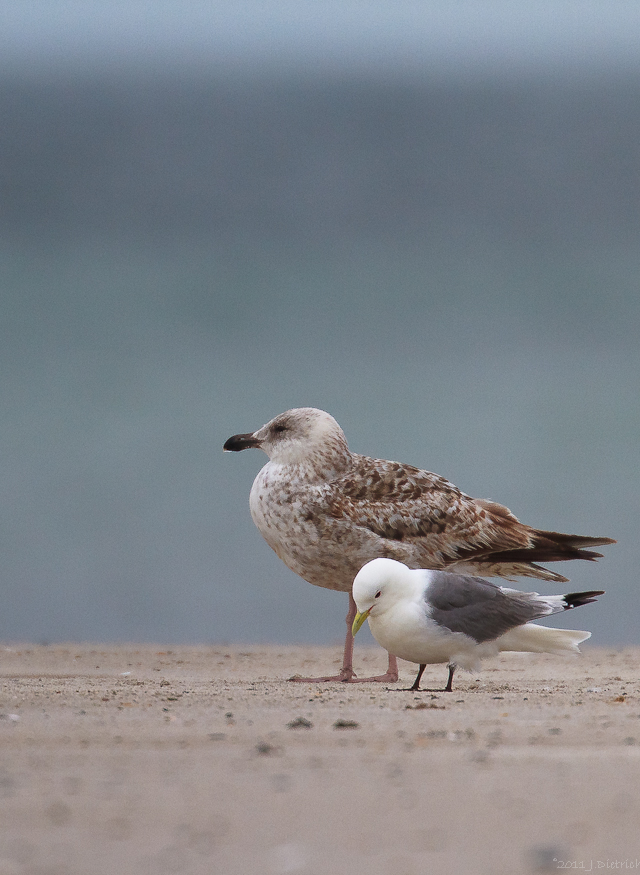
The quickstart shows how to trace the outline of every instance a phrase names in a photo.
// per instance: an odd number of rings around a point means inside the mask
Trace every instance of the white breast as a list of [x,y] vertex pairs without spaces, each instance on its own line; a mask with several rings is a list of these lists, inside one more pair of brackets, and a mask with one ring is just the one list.
[[387,650],[400,658],[417,663],[434,663],[449,662],[453,635],[440,627],[427,617],[421,606],[415,603],[405,601],[384,612],[378,617],[371,615],[369,619],[370,628],[377,642]]

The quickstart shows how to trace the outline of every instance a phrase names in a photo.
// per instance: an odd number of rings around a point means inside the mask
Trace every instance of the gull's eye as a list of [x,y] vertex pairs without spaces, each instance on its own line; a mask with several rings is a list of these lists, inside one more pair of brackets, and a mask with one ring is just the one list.
[[381,591],[378,591],[375,596],[376,599],[380,597],[381,595]]
[[284,425],[278,425],[274,426],[273,431],[276,433],[281,433],[287,430],[287,427]]

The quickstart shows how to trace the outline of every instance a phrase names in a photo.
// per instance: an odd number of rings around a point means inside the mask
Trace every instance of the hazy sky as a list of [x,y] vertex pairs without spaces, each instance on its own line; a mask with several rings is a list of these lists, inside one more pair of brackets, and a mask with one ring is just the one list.
[[562,2],[513,3],[461,0],[451,3],[418,0],[391,3],[344,0],[279,0],[275,2],[129,2],[56,2],[52,0],[0,2],[0,66],[61,66],[142,65],[162,61],[177,65],[220,64],[295,66],[310,69],[363,69],[379,74],[388,70],[407,71],[434,68],[456,76],[475,75],[483,69],[507,75],[546,65],[566,70],[604,65],[638,65],[640,10],[636,2]]

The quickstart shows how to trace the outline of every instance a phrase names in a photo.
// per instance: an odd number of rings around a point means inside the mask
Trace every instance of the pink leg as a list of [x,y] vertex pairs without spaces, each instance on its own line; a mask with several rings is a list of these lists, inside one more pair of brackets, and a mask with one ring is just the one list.
[[398,669],[396,657],[390,654],[387,672],[383,675],[361,679],[357,678],[353,669],[353,656],[354,640],[352,632],[352,626],[357,610],[356,604],[349,592],[349,607],[346,619],[347,631],[344,648],[342,669],[338,675],[312,678],[305,678],[298,676],[293,676],[288,680],[299,682],[341,682],[345,683],[366,682],[378,682],[395,683],[398,679]]

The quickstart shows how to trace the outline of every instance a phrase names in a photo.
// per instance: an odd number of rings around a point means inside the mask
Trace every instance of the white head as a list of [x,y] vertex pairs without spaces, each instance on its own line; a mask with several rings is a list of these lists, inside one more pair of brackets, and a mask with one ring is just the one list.
[[403,599],[413,598],[424,585],[420,571],[411,569],[401,562],[387,558],[377,558],[364,565],[355,577],[352,592],[358,611],[352,627],[354,636],[370,615],[376,617],[383,614]]
[[250,447],[262,448],[272,462],[287,465],[292,465],[310,462],[320,467],[343,468],[350,455],[345,435],[336,420],[329,414],[319,409],[306,407],[290,409],[280,414],[254,433],[233,436],[224,445],[225,450],[237,451]]

